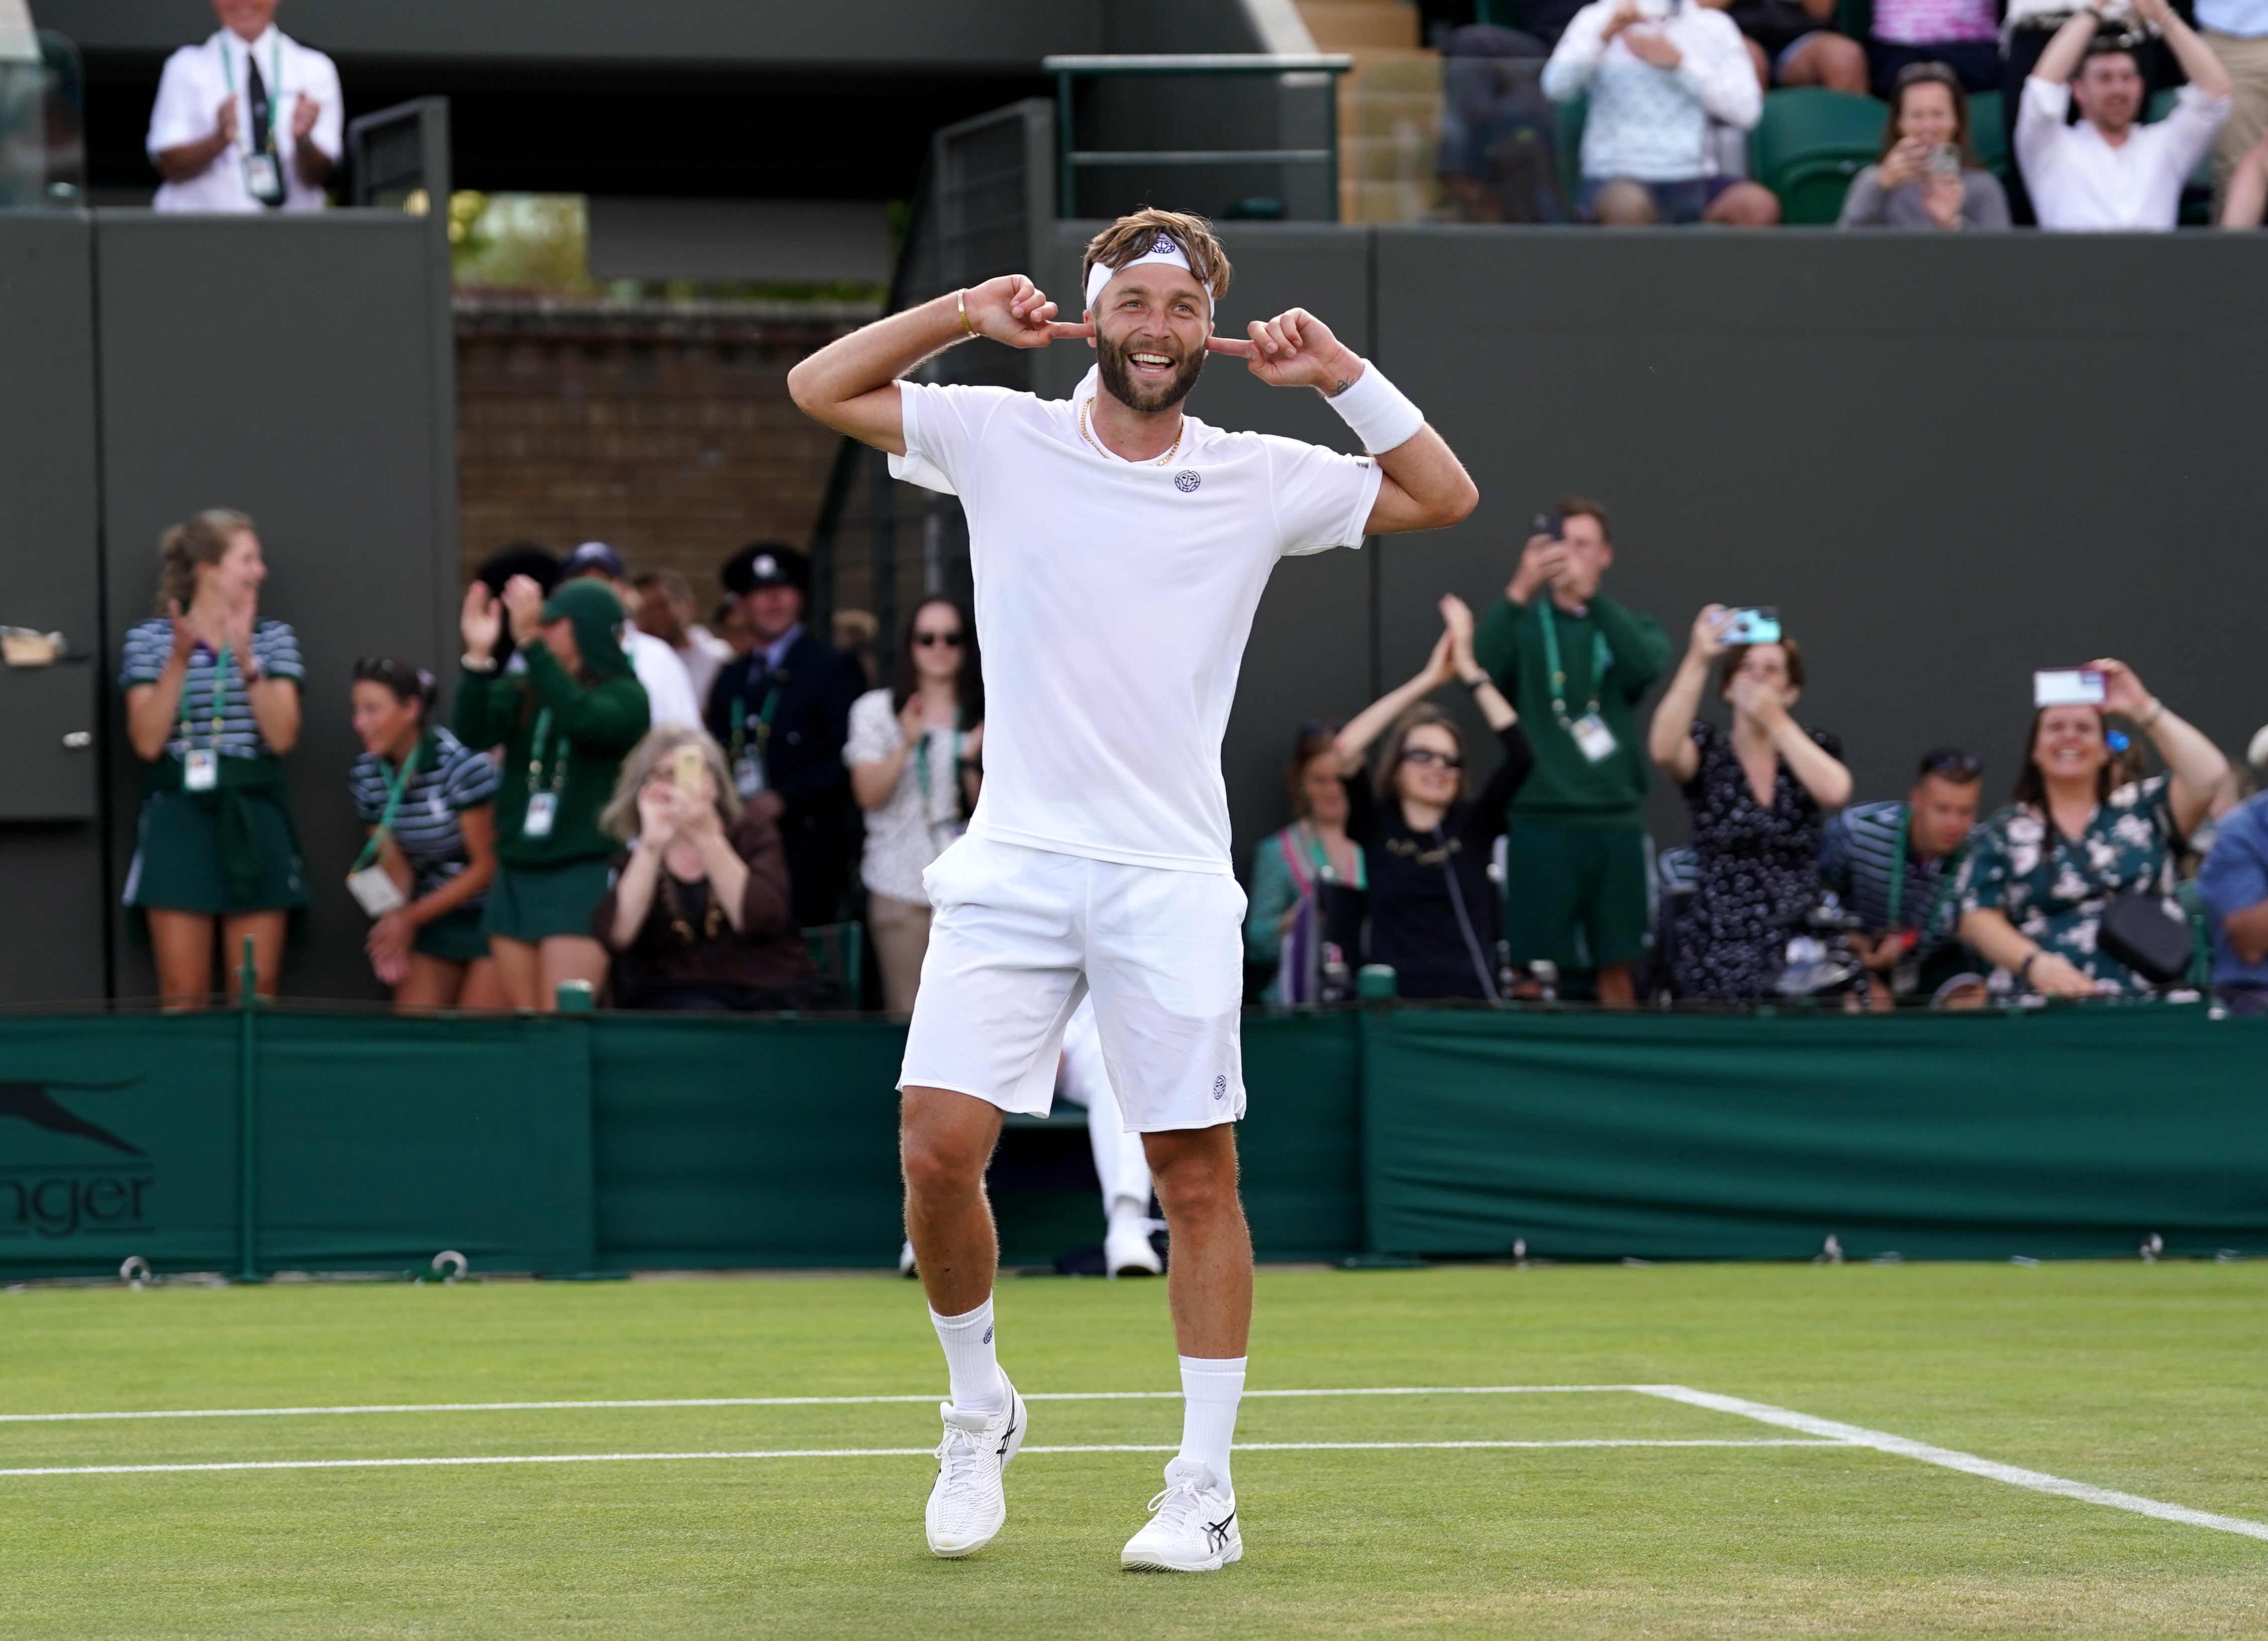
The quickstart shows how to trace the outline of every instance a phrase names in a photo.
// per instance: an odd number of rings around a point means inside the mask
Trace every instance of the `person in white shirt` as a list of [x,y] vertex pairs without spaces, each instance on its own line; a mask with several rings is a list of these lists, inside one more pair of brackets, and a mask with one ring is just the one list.
[[[2015,132],[2017,155],[2040,226],[2053,230],[2169,230],[2176,226],[2183,186],[2228,115],[2230,82],[2213,54],[2165,0],[2132,0],[2137,17],[2158,29],[2190,80],[2164,121],[2140,124],[2147,87],[2132,49],[2120,40],[2099,41],[2100,11],[2092,5],[2075,13],[2057,32],[2025,83]],[[2073,100],[2081,117],[2075,124],[2065,123]]]
[[1556,103],[1589,93],[1581,147],[1582,188],[1578,210],[1586,219],[1609,225],[1707,222],[1726,225],[1769,226],[1780,219],[1777,197],[1758,184],[1718,173],[1711,140],[1711,121],[1745,131],[1761,117],[1762,92],[1742,33],[1722,11],[1689,0],[1594,0],[1572,18],[1543,72],[1542,88]]
[[[1250,325],[1248,341],[1211,334],[1230,267],[1202,218],[1145,210],[1107,227],[1086,249],[1086,323],[1055,322],[1057,307],[1023,275],[1001,276],[879,320],[821,350],[790,372],[791,395],[821,423],[888,453],[896,476],[958,495],[967,513],[986,703],[984,784],[967,832],[924,874],[934,921],[900,1081],[908,1230],[951,1378],[937,1475],[924,1515],[930,1549],[949,1557],[981,1549],[1005,1522],[1001,1473],[1026,1438],[1026,1406],[996,1361],[991,1297],[998,1246],[982,1181],[1005,1112],[1049,1109],[1065,1025],[1087,995],[1123,1124],[1140,1132],[1174,1247],[1167,1287],[1185,1389],[1183,1439],[1146,1525],[1121,1552],[1123,1567],[1213,1571],[1243,1553],[1228,1461],[1249,1332],[1252,1253],[1237,1195],[1233,1127],[1245,1105],[1239,1041],[1244,897],[1233,875],[1220,748],[1250,622],[1277,559],[1461,520],[1478,494],[1447,444],[1383,375],[1301,308]],[[1218,430],[1182,412],[1209,351],[1241,356],[1264,384],[1319,389],[1371,454],[1357,458],[1276,436]],[[1076,338],[1094,347],[1097,364],[1064,401],[992,387],[899,381],[936,351],[978,335],[1025,349]]]
[[639,575],[631,584],[637,596],[635,621],[639,629],[668,644],[684,666],[696,702],[705,703],[716,674],[723,664],[733,659],[734,651],[696,619],[697,607],[689,585],[681,574],[666,569]]
[[158,210],[242,213],[269,210],[315,210],[326,205],[325,186],[342,153],[342,104],[337,70],[328,56],[286,38],[272,23],[279,0],[212,0],[222,28],[201,44],[177,49],[164,65],[147,136],[147,153],[165,180],[151,202]]
[[629,581],[625,563],[611,545],[596,541],[581,543],[563,561],[561,583],[581,578],[595,578],[604,581],[632,618],[620,634],[620,643],[648,697],[652,728],[702,728],[703,719],[684,662],[670,644],[642,629],[636,622],[641,597]]

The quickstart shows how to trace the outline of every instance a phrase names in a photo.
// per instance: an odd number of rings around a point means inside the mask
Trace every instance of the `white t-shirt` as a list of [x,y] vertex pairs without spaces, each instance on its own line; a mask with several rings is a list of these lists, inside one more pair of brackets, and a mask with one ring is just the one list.
[[2193,85],[2183,85],[2165,120],[2132,126],[2124,143],[2115,148],[2086,120],[2066,125],[2071,87],[2032,76],[2024,82],[2014,136],[2014,148],[2042,228],[2080,231],[2172,230],[2176,226],[2181,195],[2188,176],[2212,145],[2232,106],[2231,98],[2213,96]]
[[305,182],[292,159],[291,120],[302,92],[320,107],[309,140],[335,162],[342,152],[342,101],[336,68],[328,55],[293,41],[271,26],[249,46],[225,27],[201,44],[175,50],[164,67],[147,136],[147,151],[153,163],[161,151],[209,137],[216,128],[216,110],[232,91],[237,102],[237,139],[202,173],[184,181],[163,183],[151,202],[157,210],[256,213],[264,208],[245,188],[242,166],[245,156],[259,150],[265,134],[253,131],[247,56],[256,58],[269,99],[285,185],[284,210],[322,210],[325,192]]
[[1180,447],[1164,462],[1128,463],[1083,439],[1076,406],[997,387],[900,383],[906,455],[890,460],[894,475],[960,497],[967,514],[986,699],[983,788],[969,827],[971,835],[1120,864],[1220,873],[1233,870],[1220,749],[1252,618],[1277,558],[1359,543],[1382,477],[1374,461],[1275,436],[1222,431],[1185,416]]
[[[961,835],[958,760],[964,743],[954,732],[932,728],[918,752],[908,759],[887,800],[865,815],[865,845],[861,859],[861,879],[870,891],[919,905],[928,903],[922,874],[941,850]],[[843,759],[847,767],[881,762],[897,750],[903,740],[891,689],[884,687],[860,695],[851,707]],[[925,788],[921,771],[924,764],[930,772]]]
[[669,644],[633,627],[625,627],[620,641],[649,700],[651,727],[703,727],[703,715],[694,693],[685,664]]

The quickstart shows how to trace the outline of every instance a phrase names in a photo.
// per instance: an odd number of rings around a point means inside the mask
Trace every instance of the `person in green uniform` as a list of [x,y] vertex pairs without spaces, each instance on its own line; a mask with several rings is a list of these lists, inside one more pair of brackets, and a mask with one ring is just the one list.
[[[608,952],[591,933],[592,913],[608,889],[608,860],[618,846],[598,825],[624,756],[649,728],[649,701],[617,639],[625,612],[608,587],[589,579],[563,584],[547,600],[533,578],[517,575],[505,583],[500,600],[477,581],[467,592],[460,622],[466,647],[455,710],[455,732],[468,747],[504,749],[497,808],[498,872],[483,916],[497,975],[511,1007],[551,1011],[561,982],[581,980],[597,990],[608,973]],[[507,620],[525,669],[502,670],[493,656]]]
[[1636,706],[1668,665],[1670,643],[1658,622],[1603,594],[1600,585],[1615,556],[1609,515],[1594,499],[1569,496],[1528,541],[1505,597],[1482,617],[1475,639],[1476,657],[1526,725],[1535,755],[1535,768],[1513,799],[1507,834],[1505,930],[1516,969],[1547,959],[1563,972],[1595,973],[1599,999],[1616,1005],[1635,1000],[1631,968],[1651,941],[1646,846],[1641,806],[1651,773]]
[[273,997],[290,916],[307,902],[304,874],[285,795],[283,765],[300,733],[303,667],[292,628],[258,614],[265,560],[252,520],[241,512],[212,509],[165,532],[157,614],[126,634],[121,674],[130,744],[145,766],[144,797],[123,900],[146,918],[161,1003],[169,1009],[202,1009],[212,990],[214,933],[221,934],[223,969],[234,975],[247,936],[254,945],[255,993]]

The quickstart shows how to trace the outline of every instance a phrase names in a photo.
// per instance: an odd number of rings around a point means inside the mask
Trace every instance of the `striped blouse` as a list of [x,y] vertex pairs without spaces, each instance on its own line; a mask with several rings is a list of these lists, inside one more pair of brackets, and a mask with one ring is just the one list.
[[[225,756],[253,757],[271,752],[259,733],[238,657],[226,654],[220,725],[216,735],[213,713],[217,657],[200,639],[189,654],[177,721],[166,749],[169,756],[180,757],[187,747],[215,747]],[[141,622],[128,631],[124,641],[120,682],[122,688],[157,683],[172,653],[173,630],[169,619],[160,616]],[[280,621],[261,620],[254,626],[250,646],[261,671],[269,676],[289,679],[304,688],[304,669],[293,629]]]
[[[493,803],[499,781],[496,763],[487,754],[468,749],[446,727],[435,726],[421,742],[416,768],[406,787],[391,829],[395,842],[414,870],[416,897],[422,899],[454,878],[469,863],[458,815],[465,810]],[[377,754],[365,752],[355,761],[349,784],[358,816],[365,825],[376,826],[385,814],[390,787],[387,769]],[[480,905],[478,895],[466,904]]]

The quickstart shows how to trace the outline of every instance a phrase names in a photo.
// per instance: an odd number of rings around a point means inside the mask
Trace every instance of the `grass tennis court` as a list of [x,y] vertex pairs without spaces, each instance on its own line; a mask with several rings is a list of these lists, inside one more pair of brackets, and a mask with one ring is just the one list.
[[[90,1466],[621,1454],[832,1454],[0,1476],[0,1633],[11,1636],[2243,1636],[2268,1629],[2268,1541],[2040,1492],[1660,1394],[1608,1389],[1249,1398],[1237,1459],[1247,1559],[1207,1578],[1124,1575],[1116,1563],[1180,1429],[1173,1396],[1064,1396],[1174,1390],[1161,1284],[1028,1278],[1002,1284],[1002,1358],[1033,1402],[1030,1444],[1009,1474],[1011,1522],[994,1547],[963,1564],[930,1558],[919,1529],[944,1374],[912,1284],[865,1277],[576,1284],[32,1291],[0,1294],[0,1414],[909,1395],[912,1401],[0,1421],[0,1471]],[[1251,1386],[1255,1390],[1689,1386],[2251,1523],[2268,1520],[2268,1266],[1686,1266],[1263,1272]]]

